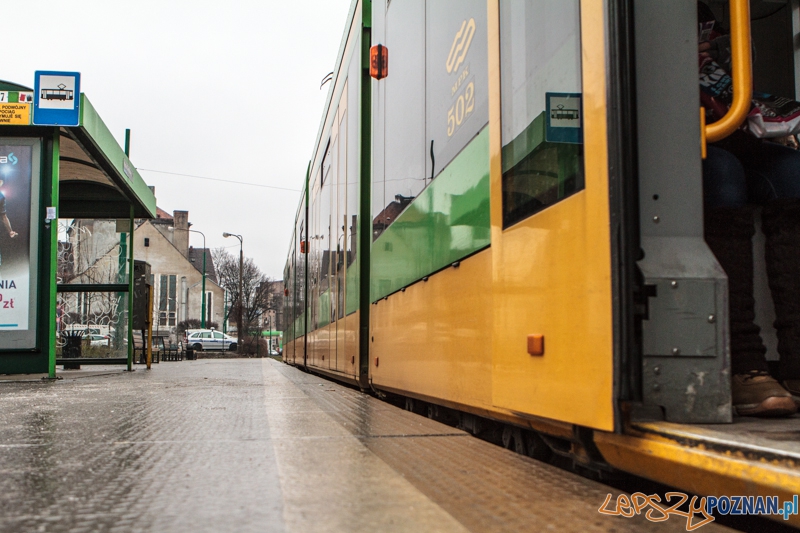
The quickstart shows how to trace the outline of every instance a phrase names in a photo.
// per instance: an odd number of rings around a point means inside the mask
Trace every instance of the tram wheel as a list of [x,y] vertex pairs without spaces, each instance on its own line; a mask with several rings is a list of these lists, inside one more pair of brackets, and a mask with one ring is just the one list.
[[525,442],[523,439],[522,432],[520,428],[509,426],[504,426],[502,436],[502,443],[505,448],[516,452],[517,453],[526,455]]
[[527,454],[531,458],[546,462],[550,460],[552,456],[552,451],[549,445],[536,433],[532,431],[525,431],[523,437],[525,441],[525,446]]
[[414,400],[411,398],[406,397],[408,398],[405,398],[405,410],[412,412],[414,412]]

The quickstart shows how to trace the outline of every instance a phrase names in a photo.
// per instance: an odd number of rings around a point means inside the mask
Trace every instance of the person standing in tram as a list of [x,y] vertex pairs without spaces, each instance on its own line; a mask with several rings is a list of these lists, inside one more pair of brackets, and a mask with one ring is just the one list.
[[[703,161],[703,180],[706,241],[728,276],[729,286],[732,400],[735,413],[741,416],[775,417],[794,414],[800,401],[800,152],[772,140],[760,139],[741,129],[728,138],[708,146],[707,158]],[[724,115],[731,98],[731,76],[719,75],[730,71],[730,37],[721,27],[707,4],[698,2],[701,103],[707,111],[707,122],[714,122]],[[762,226],[766,239],[766,266],[777,318],[775,322],[780,359],[778,380],[771,376],[765,357],[766,349],[755,321],[755,301],[753,293],[753,259],[754,213],[756,206],[762,206]]]

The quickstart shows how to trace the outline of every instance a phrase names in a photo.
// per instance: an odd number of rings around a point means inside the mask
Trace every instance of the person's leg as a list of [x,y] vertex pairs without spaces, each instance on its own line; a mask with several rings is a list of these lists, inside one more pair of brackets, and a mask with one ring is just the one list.
[[767,371],[767,365],[764,356],[766,349],[760,337],[760,329],[754,322],[755,317],[753,291],[753,269],[752,238],[754,234],[753,209],[747,205],[747,182],[743,166],[734,155],[727,151],[714,146],[708,146],[708,156],[703,162],[703,176],[705,215],[705,239],[728,276],[730,317],[732,374],[744,374],[754,370]]
[[766,262],[769,284],[775,305],[776,317],[775,326],[778,338],[779,365],[780,379],[784,380],[796,399],[800,402],[800,152],[784,146],[772,143],[763,143],[758,150],[750,150],[744,162],[751,195],[763,205],[763,230],[766,237]]
[[714,208],[721,207],[730,208],[745,207],[748,202],[748,194],[747,181],[744,168],[738,159],[731,153],[715,146],[709,145],[707,149],[707,158],[702,162],[703,174],[703,184],[704,206]]
[[705,214],[705,240],[728,276],[732,398],[734,407],[739,415],[778,416],[794,413],[794,405],[787,392],[769,376],[765,357],[766,349],[760,337],[760,329],[755,323],[755,301],[753,295],[753,267],[752,238],[754,234],[753,208],[747,204],[747,183],[744,169],[739,161],[730,153],[717,147],[709,146],[708,158],[703,163]]
[[[800,380],[800,200],[796,198],[772,200],[764,205],[763,216],[763,230],[766,237],[766,248],[765,255],[769,284],[775,306],[776,318],[774,325],[776,329],[778,341],[780,380]],[[800,393],[800,386],[793,388],[793,394]]]
[[747,181],[748,195],[755,203],[766,205],[773,200],[795,198],[800,200],[800,151],[778,144],[769,142],[753,145],[748,145],[748,149],[736,154],[740,159],[745,171]]
[[728,277],[731,365],[732,374],[745,374],[751,371],[767,371],[768,367],[764,357],[766,349],[760,336],[760,329],[755,323],[755,301],[753,295],[753,265],[752,238],[754,234],[754,209],[750,206],[733,208],[727,207],[710,208],[706,210],[705,223],[705,240],[719,262]]

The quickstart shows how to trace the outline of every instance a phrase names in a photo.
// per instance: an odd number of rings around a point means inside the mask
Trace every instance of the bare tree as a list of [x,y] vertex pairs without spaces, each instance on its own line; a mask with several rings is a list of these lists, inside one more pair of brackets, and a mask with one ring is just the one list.
[[244,333],[255,327],[260,327],[260,316],[269,308],[271,291],[273,281],[262,272],[251,258],[245,258],[242,273],[242,290],[244,297],[240,299],[239,290],[239,258],[224,248],[216,248],[211,253],[219,284],[228,292],[230,304],[225,319],[237,317],[238,305],[242,305],[242,324],[236,324]]

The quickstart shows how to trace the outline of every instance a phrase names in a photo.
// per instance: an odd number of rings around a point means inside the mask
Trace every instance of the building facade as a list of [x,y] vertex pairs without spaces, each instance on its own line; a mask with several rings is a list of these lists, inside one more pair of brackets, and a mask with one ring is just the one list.
[[151,283],[154,288],[153,319],[159,331],[168,330],[172,333],[179,323],[191,319],[201,320],[203,310],[202,287],[203,258],[205,254],[206,288],[205,315],[207,325],[216,324],[221,328],[224,318],[224,291],[218,284],[210,250],[189,246],[190,225],[187,211],[174,211],[171,216],[159,209],[158,218],[146,222],[135,230],[135,259],[147,262],[151,267]]
[[[216,323],[221,328],[224,318],[224,291],[218,284],[210,250],[201,248],[197,249],[189,246],[189,232],[188,211],[174,211],[172,215],[158,208],[157,219],[137,221],[134,233],[134,259],[150,264],[150,284],[154,287],[153,320],[155,334],[178,340],[177,329],[178,323],[191,319],[201,320],[203,309],[203,260],[205,254],[205,315],[207,327]],[[67,237],[58,247],[63,256],[59,261],[60,283],[119,283],[120,265],[124,265],[126,254],[117,222],[113,220],[74,220],[69,222],[61,233]],[[104,322],[114,322],[118,319],[106,317],[106,308],[114,309],[112,304],[64,300],[65,309],[76,309],[82,318],[76,320],[90,325],[91,317],[102,314]],[[104,309],[100,314],[91,308]]]

